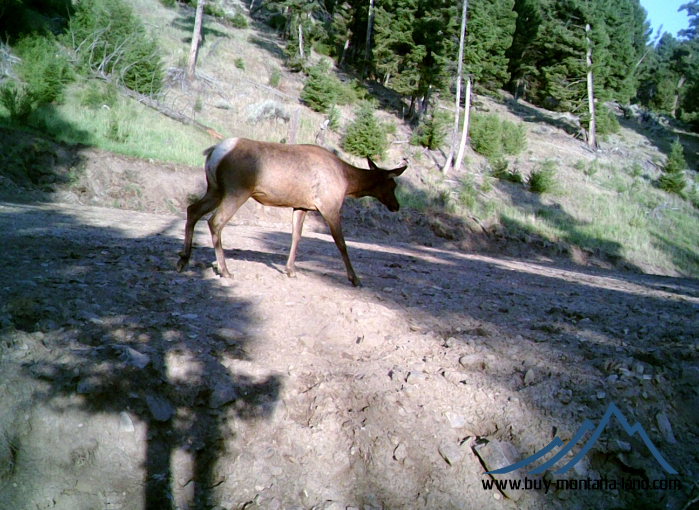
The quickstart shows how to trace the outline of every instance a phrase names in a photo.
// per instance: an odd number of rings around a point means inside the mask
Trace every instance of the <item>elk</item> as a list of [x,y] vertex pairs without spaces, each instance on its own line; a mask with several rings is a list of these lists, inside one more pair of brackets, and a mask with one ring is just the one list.
[[188,207],[183,251],[177,264],[178,272],[185,268],[190,258],[195,224],[206,214],[215,210],[208,221],[219,271],[222,277],[230,278],[225,260],[221,240],[222,229],[242,205],[251,197],[262,205],[293,208],[291,248],[285,270],[289,277],[295,277],[295,260],[304,220],[308,211],[318,211],[326,221],[346,267],[348,278],[354,286],[362,285],[351,265],[341,227],[340,211],[345,196],[356,197],[373,196],[393,212],[400,210],[395,194],[396,178],[403,173],[407,166],[389,170],[381,169],[368,157],[369,170],[365,170],[346,163],[324,148],[312,145],[290,145],[257,141],[241,138],[230,138],[204,150],[207,191],[203,198]]

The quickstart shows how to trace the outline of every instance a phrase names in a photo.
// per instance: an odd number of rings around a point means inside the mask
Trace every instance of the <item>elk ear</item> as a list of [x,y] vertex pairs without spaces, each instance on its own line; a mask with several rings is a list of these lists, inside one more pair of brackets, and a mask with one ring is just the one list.
[[373,170],[377,170],[378,168],[376,164],[374,163],[370,157],[367,157],[368,164],[370,169]]
[[404,166],[388,171],[387,172],[388,177],[390,178],[394,178],[399,176],[407,169],[407,165],[404,165]]

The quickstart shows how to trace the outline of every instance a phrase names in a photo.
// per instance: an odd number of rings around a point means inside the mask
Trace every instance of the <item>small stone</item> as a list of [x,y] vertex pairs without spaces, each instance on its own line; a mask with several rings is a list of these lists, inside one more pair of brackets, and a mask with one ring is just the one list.
[[77,385],[77,394],[88,394],[96,392],[96,383],[89,378],[84,378],[79,381]]
[[148,407],[156,421],[164,422],[170,419],[174,411],[171,405],[164,399],[158,396],[149,395],[145,397]]
[[238,398],[238,394],[235,388],[230,384],[224,381],[221,381],[216,384],[211,396],[209,406],[214,409],[216,409]]
[[464,426],[466,422],[465,417],[461,415],[450,411],[446,411],[445,415],[449,423],[452,428],[460,428]]
[[420,371],[411,371],[408,375],[405,381],[411,384],[415,384],[426,379],[426,377],[424,373]]
[[463,356],[459,359],[459,363],[465,368],[471,370],[481,370],[485,369],[485,365],[484,360],[482,356],[478,354],[468,354]]
[[404,444],[399,444],[394,450],[393,454],[393,458],[397,461],[402,462],[407,456],[407,449]]
[[438,450],[443,459],[451,466],[455,466],[461,462],[463,455],[459,447],[455,444],[449,443],[440,446]]
[[600,400],[604,399],[606,396],[606,392],[602,391],[598,391],[596,394],[596,398]]
[[699,367],[693,366],[685,366],[682,370],[681,382],[684,384],[696,387],[699,386]]
[[[515,447],[510,443],[494,440],[482,445],[476,446],[475,451],[482,461],[488,471],[494,471],[511,465],[515,463],[519,460],[519,453]],[[503,475],[499,474],[490,475],[495,479],[500,480],[519,480],[522,486],[525,484],[522,476],[517,470]],[[519,500],[523,494],[523,490],[513,490],[509,486],[501,491],[511,499],[515,501]]]
[[462,373],[457,371],[445,371],[443,375],[446,380],[451,383],[455,385],[459,385],[468,378],[467,374]]
[[127,412],[124,411],[119,414],[119,432],[134,432],[135,428],[131,419]]
[[559,399],[562,403],[567,404],[571,402],[572,400],[573,394],[572,390],[568,389],[563,389],[559,391],[558,396]]
[[673,432],[671,424],[665,412],[661,412],[656,415],[656,421],[665,441],[671,444],[676,444],[677,442]]
[[524,383],[525,386],[529,386],[533,384],[535,382],[536,378],[536,372],[531,368],[525,372]]
[[139,369],[144,369],[150,362],[150,357],[147,355],[133,349],[127,346],[124,346],[122,354],[120,355],[120,359],[127,362],[127,364],[135,367]]

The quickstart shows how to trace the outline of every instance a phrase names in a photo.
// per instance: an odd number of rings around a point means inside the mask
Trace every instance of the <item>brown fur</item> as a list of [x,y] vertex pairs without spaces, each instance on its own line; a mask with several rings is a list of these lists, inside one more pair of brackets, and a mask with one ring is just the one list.
[[184,245],[177,267],[180,272],[187,266],[191,253],[194,227],[202,216],[215,210],[209,221],[218,267],[222,276],[231,277],[226,266],[220,236],[222,229],[239,208],[251,197],[263,205],[293,208],[292,225],[292,243],[286,270],[289,276],[295,276],[294,266],[296,251],[307,211],[318,211],[326,221],[346,266],[348,279],[356,286],[361,284],[350,263],[340,223],[340,210],[345,196],[357,197],[372,196],[378,199],[391,211],[398,211],[399,205],[395,196],[396,183],[394,179],[404,171],[406,166],[391,170],[381,170],[368,158],[370,170],[357,168],[341,160],[325,149],[314,145],[288,145],[241,139],[226,140],[205,150],[206,161],[205,166],[208,186],[205,197],[188,207]]

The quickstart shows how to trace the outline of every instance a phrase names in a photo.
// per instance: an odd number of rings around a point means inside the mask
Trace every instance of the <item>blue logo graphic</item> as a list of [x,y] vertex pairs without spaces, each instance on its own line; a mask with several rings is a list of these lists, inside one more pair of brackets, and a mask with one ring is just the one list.
[[[660,465],[670,474],[677,474],[677,471],[668,464],[654,445],[640,424],[636,423],[633,427],[629,426],[628,421],[612,401],[605,414],[589,440],[576,456],[562,467],[553,473],[562,474],[568,471],[583,458],[596,442],[613,414],[629,435],[638,434]],[[489,471],[484,474],[505,474],[521,468],[541,458],[556,448],[563,448],[547,462],[533,470],[527,474],[539,474],[550,468],[570,451],[581,439],[588,430],[594,429],[594,424],[587,418],[570,441],[564,446],[562,440],[556,436],[546,447],[532,455],[516,463],[497,470]]]

